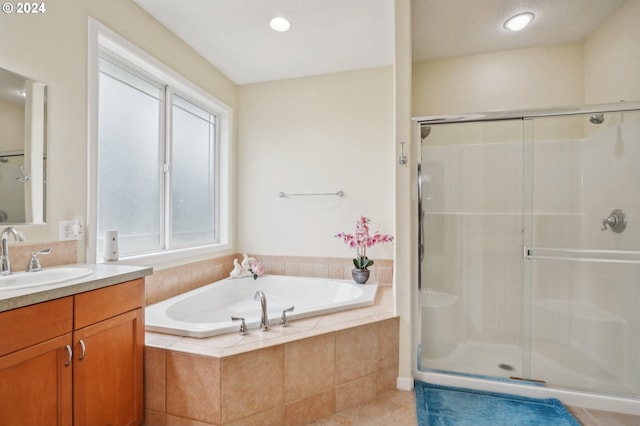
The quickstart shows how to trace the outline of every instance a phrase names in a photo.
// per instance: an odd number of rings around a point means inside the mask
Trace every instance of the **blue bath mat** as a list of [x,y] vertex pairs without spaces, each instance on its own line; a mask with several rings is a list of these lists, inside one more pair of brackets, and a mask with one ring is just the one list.
[[580,426],[580,424],[562,404],[558,399],[539,399],[475,390],[437,385],[416,381],[415,386],[416,409],[419,426],[547,426]]

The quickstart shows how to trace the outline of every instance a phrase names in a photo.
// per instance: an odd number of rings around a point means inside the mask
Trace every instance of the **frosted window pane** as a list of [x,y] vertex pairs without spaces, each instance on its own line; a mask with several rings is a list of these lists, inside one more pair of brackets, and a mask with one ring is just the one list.
[[156,93],[150,95],[148,83],[143,88],[135,87],[136,77],[125,81],[126,72],[121,69],[116,78],[107,74],[101,63],[99,103],[98,166],[98,256],[102,257],[104,230],[118,230],[121,255],[157,250],[163,248],[162,221],[162,150],[161,146],[162,102],[162,89],[156,86]]
[[207,244],[215,241],[214,203],[215,197],[214,179],[215,175],[214,163],[215,153],[215,117],[209,113],[179,97],[175,97],[173,108],[173,138],[172,161],[172,246],[179,247]]

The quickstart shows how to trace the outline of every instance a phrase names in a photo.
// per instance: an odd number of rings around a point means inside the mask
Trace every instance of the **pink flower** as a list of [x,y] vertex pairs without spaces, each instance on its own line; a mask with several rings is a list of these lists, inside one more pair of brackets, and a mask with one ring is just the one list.
[[253,278],[256,279],[264,274],[264,267],[262,263],[256,262],[251,264],[250,269],[253,274]]
[[369,225],[370,220],[364,216],[360,216],[359,220],[356,223],[356,231],[354,235],[341,232],[334,236],[341,239],[351,248],[356,248],[356,259],[354,259],[354,264],[358,268],[365,268],[373,264],[373,261],[368,259],[366,255],[366,249],[375,245],[394,241],[393,237],[386,234],[381,234],[377,230],[372,237],[369,232]]

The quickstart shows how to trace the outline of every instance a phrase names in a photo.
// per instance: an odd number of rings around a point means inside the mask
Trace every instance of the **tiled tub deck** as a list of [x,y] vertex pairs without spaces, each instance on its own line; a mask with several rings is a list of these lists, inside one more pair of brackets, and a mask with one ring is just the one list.
[[305,424],[366,401],[395,388],[398,371],[398,335],[399,319],[393,314],[391,286],[380,286],[374,306],[294,321],[285,329],[275,325],[267,332],[252,330],[246,337],[233,333],[201,339],[147,332],[145,351],[145,426],[263,425],[296,425]]

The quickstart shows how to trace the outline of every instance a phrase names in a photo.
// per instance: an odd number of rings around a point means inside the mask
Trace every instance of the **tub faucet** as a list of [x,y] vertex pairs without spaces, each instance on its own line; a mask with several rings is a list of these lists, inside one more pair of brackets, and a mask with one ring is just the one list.
[[0,275],[7,275],[11,274],[11,264],[9,256],[8,243],[8,238],[10,233],[13,234],[16,241],[24,241],[24,236],[19,230],[11,226],[4,229],[0,235],[1,245],[0,268]]
[[265,331],[269,330],[269,323],[267,313],[267,304],[266,295],[262,291],[258,290],[254,296],[254,300],[260,300],[262,313],[261,314],[260,330]]

